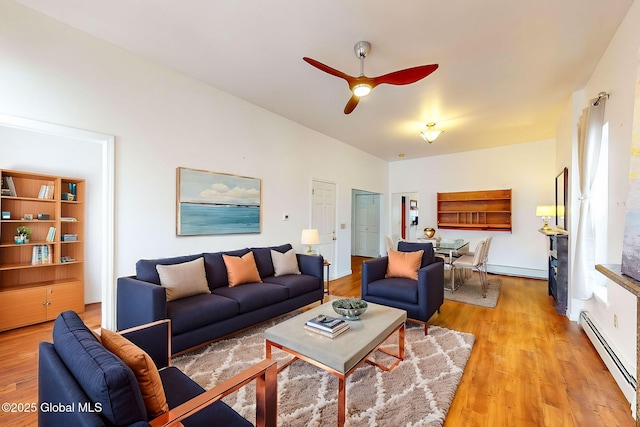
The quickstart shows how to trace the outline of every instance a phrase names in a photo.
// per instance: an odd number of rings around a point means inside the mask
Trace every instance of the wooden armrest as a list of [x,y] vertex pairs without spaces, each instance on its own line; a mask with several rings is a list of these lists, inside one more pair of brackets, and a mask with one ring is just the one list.
[[203,393],[150,421],[150,426],[171,426],[180,425],[180,421],[190,416],[209,405],[236,391],[255,379],[256,383],[256,427],[276,427],[277,415],[277,363],[273,360],[266,359]]

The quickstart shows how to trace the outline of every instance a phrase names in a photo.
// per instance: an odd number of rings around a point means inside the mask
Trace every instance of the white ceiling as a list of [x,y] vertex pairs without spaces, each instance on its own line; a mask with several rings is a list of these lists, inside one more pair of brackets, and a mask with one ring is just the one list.
[[[573,92],[583,88],[633,0],[487,0],[483,1],[439,0],[333,0],[313,1],[291,0],[248,1],[232,0],[119,0],[99,1],[77,0],[17,0],[23,4],[106,41],[188,75],[294,121],[388,161],[396,161],[403,152],[406,159],[554,138],[560,115]],[[373,47],[365,62],[365,74],[371,77],[414,66],[438,63],[440,68],[420,82],[405,86],[378,85],[349,116],[342,112],[351,94],[345,81],[310,66],[301,59],[305,55],[353,76],[359,75],[359,64],[352,47],[360,40],[369,41]],[[426,144],[418,134],[432,120],[444,132],[434,144]]]

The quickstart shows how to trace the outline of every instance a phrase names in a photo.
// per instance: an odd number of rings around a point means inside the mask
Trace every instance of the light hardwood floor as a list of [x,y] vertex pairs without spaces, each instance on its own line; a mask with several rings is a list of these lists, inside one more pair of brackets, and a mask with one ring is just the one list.
[[[493,275],[502,280],[502,289],[496,309],[489,309],[445,300],[442,310],[431,319],[431,324],[474,334],[476,338],[473,350],[445,422],[445,427],[502,426],[560,426],[593,427],[634,426],[629,405],[580,327],[563,316],[557,315],[548,296],[546,281]],[[39,341],[50,341],[52,322],[0,333],[0,402],[37,403],[37,346]],[[331,294],[341,296],[360,296],[360,268],[364,258],[352,257],[352,275],[330,282]],[[28,426],[37,424],[37,414],[8,414],[0,411],[0,425]],[[81,317],[92,329],[100,326],[100,305],[90,305]]]

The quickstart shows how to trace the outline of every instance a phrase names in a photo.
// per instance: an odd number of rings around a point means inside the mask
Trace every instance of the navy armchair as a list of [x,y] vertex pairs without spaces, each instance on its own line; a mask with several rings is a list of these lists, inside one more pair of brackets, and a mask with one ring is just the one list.
[[167,404],[168,411],[154,416],[150,415],[142,390],[133,371],[119,358],[107,350],[82,321],[75,312],[67,311],[60,314],[55,322],[53,332],[53,343],[41,342],[39,348],[38,387],[39,410],[38,426],[153,426],[170,425],[197,426],[252,426],[250,422],[237,413],[220,399],[252,381],[256,382],[256,426],[275,427],[277,420],[277,367],[274,361],[264,360],[207,391],[202,388],[177,368],[170,366],[170,321],[164,320],[119,332],[147,353],[158,369]]
[[425,325],[425,335],[428,329],[427,323],[434,313],[439,310],[444,301],[444,264],[442,259],[434,256],[433,247],[431,243],[398,242],[398,252],[412,252],[423,250],[421,266],[418,272],[418,280],[394,277],[387,278],[388,256],[378,258],[364,262],[362,268],[362,278],[361,285],[362,299],[374,303],[406,310],[408,319]]

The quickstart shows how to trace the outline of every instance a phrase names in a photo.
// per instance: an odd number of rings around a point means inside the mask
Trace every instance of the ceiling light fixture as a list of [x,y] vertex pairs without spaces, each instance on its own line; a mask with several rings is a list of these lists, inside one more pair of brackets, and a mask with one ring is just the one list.
[[371,92],[372,89],[370,85],[363,83],[359,84],[358,84],[353,87],[353,94],[358,97],[363,97],[367,95]]
[[436,140],[443,131],[441,130],[435,129],[436,124],[435,122],[431,122],[426,124],[427,128],[427,129],[421,132],[420,133],[421,137],[426,141],[430,143],[431,143]]

